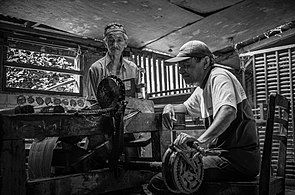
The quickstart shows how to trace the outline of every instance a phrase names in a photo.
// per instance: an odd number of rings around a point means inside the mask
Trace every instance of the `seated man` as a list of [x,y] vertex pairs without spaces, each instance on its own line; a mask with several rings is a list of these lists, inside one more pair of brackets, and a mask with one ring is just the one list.
[[[188,149],[188,142],[195,142],[203,148],[217,148],[226,151],[217,156],[203,156],[204,174],[203,181],[232,181],[252,179],[256,177],[259,172],[260,159],[260,155],[256,125],[251,108],[243,88],[237,79],[231,72],[215,63],[213,55],[205,43],[194,40],[187,43],[181,47],[178,55],[174,58],[165,61],[179,63],[179,71],[187,84],[196,84],[197,87],[190,97],[182,104],[174,106],[170,104],[165,106],[163,113],[163,123],[168,129],[172,129],[172,121],[175,120],[175,112],[179,112],[188,113],[192,116],[205,118],[206,131],[198,138],[182,133],[175,139],[174,144],[184,150]],[[161,174],[152,177],[147,189],[156,194],[162,193],[168,193]]]

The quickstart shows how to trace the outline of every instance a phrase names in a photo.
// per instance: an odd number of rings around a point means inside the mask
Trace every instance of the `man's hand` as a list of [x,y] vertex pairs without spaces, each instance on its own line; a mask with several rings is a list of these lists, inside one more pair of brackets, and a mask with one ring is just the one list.
[[169,104],[164,107],[162,115],[163,119],[163,123],[164,125],[167,129],[172,130],[173,126],[173,122],[176,122],[175,113],[173,105]]
[[198,143],[197,139],[196,138],[185,133],[180,133],[177,137],[174,142],[174,144],[180,148],[180,149],[184,150],[188,150],[189,148],[188,144],[187,146],[188,143],[193,144],[193,142],[197,142]]

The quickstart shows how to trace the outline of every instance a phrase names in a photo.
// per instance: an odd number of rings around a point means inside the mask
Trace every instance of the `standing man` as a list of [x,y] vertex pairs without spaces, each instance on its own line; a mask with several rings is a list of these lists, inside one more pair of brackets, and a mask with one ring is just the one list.
[[[256,177],[259,172],[260,160],[260,155],[256,125],[251,108],[243,88],[235,76],[229,71],[222,66],[215,63],[213,55],[205,43],[194,40],[188,42],[181,47],[178,55],[174,58],[165,61],[179,64],[179,71],[187,84],[196,84],[197,87],[190,97],[182,104],[176,105],[167,104],[163,111],[163,123],[168,129],[172,129],[172,121],[175,121],[175,112],[180,112],[187,113],[194,117],[201,117],[205,119],[206,131],[198,138],[182,133],[175,139],[174,144],[184,150],[188,149],[188,142],[195,142],[203,148],[215,148],[224,151],[218,156],[203,156],[204,174],[204,181],[223,181],[230,180],[234,181],[251,179]],[[158,174],[152,178],[147,188],[156,194],[168,192],[163,180],[162,175]]]
[[105,56],[94,63],[93,63],[89,69],[88,75],[89,79],[88,86],[87,99],[96,99],[97,88],[101,80],[106,77],[110,75],[114,75],[118,77],[123,80],[126,79],[135,78],[137,84],[139,77],[139,68],[133,62],[123,58],[122,54],[124,50],[127,46],[128,37],[125,29],[122,24],[116,23],[110,23],[105,27],[104,32],[104,36],[103,40],[105,45],[107,49],[107,52]]
[[[138,84],[139,80],[139,69],[135,63],[124,58],[122,54],[125,48],[127,47],[128,39],[127,33],[122,24],[116,23],[110,23],[105,27],[104,32],[104,36],[103,40],[105,45],[107,49],[107,52],[105,56],[94,63],[93,63],[89,69],[88,75],[89,83],[88,81],[87,100],[97,100],[96,95],[98,86],[101,80],[107,76],[114,75],[118,77],[122,80],[133,78],[135,78],[135,83]],[[142,152],[149,148],[138,148],[126,147],[125,150],[127,156],[138,156],[140,151]],[[140,133],[136,134],[124,134],[124,140],[127,141],[134,140],[135,138],[148,137],[147,133]],[[95,139],[97,137],[93,136],[89,138],[89,148],[95,147],[101,140]]]

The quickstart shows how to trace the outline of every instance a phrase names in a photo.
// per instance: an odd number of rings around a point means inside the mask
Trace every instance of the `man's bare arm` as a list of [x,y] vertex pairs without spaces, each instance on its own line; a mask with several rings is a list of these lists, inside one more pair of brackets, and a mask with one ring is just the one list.
[[217,113],[215,118],[213,122],[207,130],[197,139],[200,145],[206,145],[223,133],[230,125],[232,121],[236,118],[236,111],[234,107],[227,105],[225,105],[221,107]]
[[180,113],[187,113],[187,111],[186,107],[182,104],[175,105],[169,104],[164,107],[162,117],[163,115],[163,122],[164,126],[168,129],[172,129],[172,122],[175,121],[176,121],[175,114],[175,112]]

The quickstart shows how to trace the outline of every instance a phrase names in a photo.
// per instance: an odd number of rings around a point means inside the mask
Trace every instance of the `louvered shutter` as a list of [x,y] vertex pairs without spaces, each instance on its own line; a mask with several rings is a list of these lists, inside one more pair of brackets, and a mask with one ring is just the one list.
[[[249,56],[252,56],[253,80],[253,85],[254,87],[252,100],[255,108],[260,104],[267,103],[267,97],[273,92],[277,92],[291,100],[291,108],[290,125],[288,135],[287,152],[286,175],[287,180],[290,179],[295,179],[295,175],[294,134],[294,98],[295,94],[294,90],[295,86],[295,44],[286,46],[263,50],[248,53]],[[278,158],[278,154],[279,146],[277,142],[273,143],[273,151],[274,157],[272,160],[273,164]],[[259,130],[260,144],[261,142],[261,150],[263,147],[263,143],[265,131],[265,128],[260,128]],[[247,57],[247,54],[243,54],[243,58]],[[278,127],[273,130],[278,131]],[[275,172],[277,167],[273,167]],[[246,89],[246,91],[252,91],[250,90]]]

